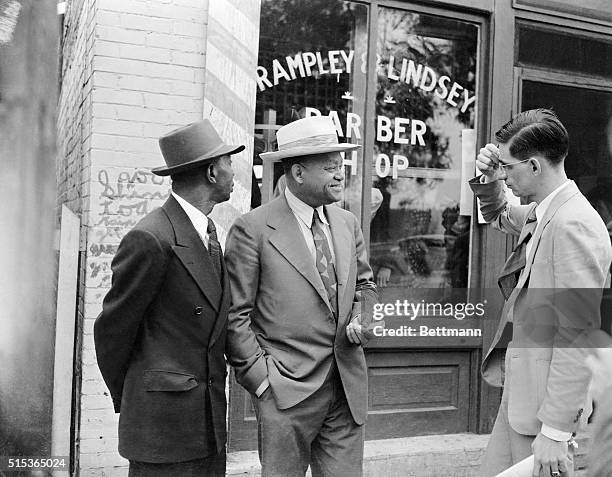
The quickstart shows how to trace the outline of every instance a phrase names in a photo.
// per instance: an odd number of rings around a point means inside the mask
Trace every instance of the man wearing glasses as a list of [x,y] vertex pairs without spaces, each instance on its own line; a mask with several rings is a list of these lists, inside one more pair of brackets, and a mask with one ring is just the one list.
[[[606,285],[612,252],[605,224],[573,181],[567,178],[564,167],[569,141],[566,129],[551,110],[537,109],[520,113],[495,133],[499,145],[488,144],[480,150],[476,164],[482,175],[469,182],[480,201],[480,208],[485,220],[501,231],[518,237],[515,248],[500,273],[499,284],[505,299],[499,326],[482,366],[483,377],[491,385],[504,387],[501,403],[482,466],[483,475],[492,476],[534,453],[533,476],[573,475],[573,439],[581,425],[586,423],[592,409],[588,391],[591,375],[585,361],[585,350],[579,338],[600,327],[600,290]],[[507,188],[520,198],[522,205],[511,205],[506,198]]]
[[282,160],[286,181],[285,191],[272,201],[237,219],[229,232],[226,244],[226,261],[231,285],[232,301],[228,325],[228,359],[235,368],[237,380],[252,396],[258,422],[259,452],[263,477],[303,477],[310,464],[313,477],[357,477],[362,475],[364,424],[367,412],[367,371],[363,349],[371,316],[368,312],[377,296],[360,226],[353,214],[331,204],[340,200],[343,194],[344,168],[340,152],[356,149],[354,144],[338,144],[335,126],[328,116],[301,119],[280,128],[277,133],[278,151],[261,154],[263,160]]

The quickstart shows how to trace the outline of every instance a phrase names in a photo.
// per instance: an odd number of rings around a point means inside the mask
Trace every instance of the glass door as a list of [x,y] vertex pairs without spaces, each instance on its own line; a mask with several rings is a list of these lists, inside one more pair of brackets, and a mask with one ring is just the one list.
[[[400,437],[413,435],[464,432],[474,429],[478,376],[477,367],[483,338],[477,333],[471,336],[435,331],[463,329],[469,326],[456,313],[444,311],[466,303],[470,260],[472,197],[465,194],[465,182],[473,176],[479,107],[482,45],[484,22],[482,18],[450,11],[390,2],[378,7],[373,18],[374,28],[370,43],[376,54],[376,64],[371,66],[374,89],[368,100],[372,102],[370,165],[369,176],[373,197],[370,230],[370,258],[382,303],[396,306],[398,313],[385,316],[386,332],[369,343],[367,356],[370,373],[370,414],[367,431],[367,438]],[[420,312],[405,314],[404,304],[421,306]]]

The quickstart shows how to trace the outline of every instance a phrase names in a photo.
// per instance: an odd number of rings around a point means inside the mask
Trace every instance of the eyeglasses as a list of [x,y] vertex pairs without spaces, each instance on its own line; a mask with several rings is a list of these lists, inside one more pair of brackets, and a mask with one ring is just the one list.
[[529,161],[531,159],[525,159],[527,160],[517,161],[519,162],[508,163],[504,164],[504,163],[498,161],[498,166],[501,172],[506,172],[506,170],[511,168],[519,164],[524,163]]
[[495,144],[498,150],[498,161],[496,165],[500,170],[501,172],[505,173],[507,169],[509,169],[519,164],[524,163],[529,161],[531,159],[528,159],[516,162],[510,163],[503,163],[500,161],[501,155],[499,152],[499,144]]

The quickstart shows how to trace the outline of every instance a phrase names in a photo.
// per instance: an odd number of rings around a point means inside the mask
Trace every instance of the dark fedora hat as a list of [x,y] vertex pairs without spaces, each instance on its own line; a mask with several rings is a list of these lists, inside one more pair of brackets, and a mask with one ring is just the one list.
[[182,172],[202,166],[208,161],[224,155],[235,154],[244,150],[245,145],[229,145],[225,144],[209,120],[205,119],[171,131],[159,139],[159,145],[167,166],[152,169],[153,173],[160,176],[165,176]]

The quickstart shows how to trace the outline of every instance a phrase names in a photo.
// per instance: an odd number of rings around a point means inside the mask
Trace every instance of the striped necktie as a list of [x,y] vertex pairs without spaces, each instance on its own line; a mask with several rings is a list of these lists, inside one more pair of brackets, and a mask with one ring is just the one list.
[[331,252],[327,238],[324,232],[322,222],[316,209],[313,212],[313,217],[311,229],[315,245],[316,253],[316,267],[320,275],[329,299],[335,319],[337,320],[338,314],[337,291],[337,283],[335,270],[333,265]]
[[526,265],[526,247],[537,225],[537,221],[534,212],[527,220],[523,228],[524,236],[522,240],[517,245],[507,260],[502,270],[498,279],[498,284],[506,300],[508,299],[513,290],[517,285],[520,274]]
[[212,219],[208,218],[208,222],[207,231],[209,237],[208,246],[209,255],[210,255],[213,266],[219,278],[223,276],[221,259],[222,261],[222,253],[220,244],[218,241],[216,228]]

